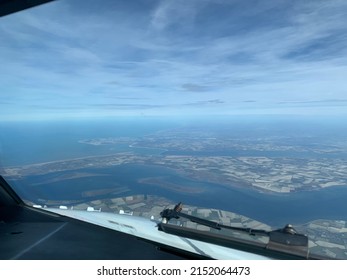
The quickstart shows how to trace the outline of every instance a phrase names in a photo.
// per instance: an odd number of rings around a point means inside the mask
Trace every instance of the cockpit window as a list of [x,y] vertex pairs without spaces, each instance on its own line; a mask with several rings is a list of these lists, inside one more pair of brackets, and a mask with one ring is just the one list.
[[[73,1],[61,0],[0,18],[0,98],[0,173],[28,205],[37,207],[109,212],[158,220],[163,209],[183,200],[185,206],[183,212],[226,225],[253,228],[270,231],[292,223],[298,231],[309,236],[309,251],[327,258],[347,259],[347,214],[345,203],[347,192],[347,103],[346,95],[347,47],[345,16],[347,11],[347,2],[339,1],[180,1]],[[205,226],[184,220],[185,226],[200,230],[211,231]],[[241,239],[263,242],[267,239],[232,233]]]

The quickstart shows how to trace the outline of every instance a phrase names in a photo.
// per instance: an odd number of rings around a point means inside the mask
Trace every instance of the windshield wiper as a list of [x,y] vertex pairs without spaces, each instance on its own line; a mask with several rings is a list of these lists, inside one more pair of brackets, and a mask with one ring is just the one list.
[[[290,259],[315,259],[320,257],[314,256],[309,254],[308,241],[308,236],[299,233],[289,224],[283,228],[275,230],[269,231],[258,229],[229,226],[212,221],[193,216],[188,214],[182,213],[182,203],[180,202],[172,209],[165,209],[160,213],[162,220],[158,225],[159,230],[161,230],[167,233],[198,240],[227,247],[255,253],[275,258]],[[185,218],[195,223],[215,229],[215,231],[205,231],[173,224],[168,222],[172,219],[178,219],[180,218]],[[252,240],[248,240],[233,236],[231,233],[236,231],[255,236],[265,236],[269,237],[269,241],[265,244]],[[223,234],[222,234],[218,231],[223,231]]]

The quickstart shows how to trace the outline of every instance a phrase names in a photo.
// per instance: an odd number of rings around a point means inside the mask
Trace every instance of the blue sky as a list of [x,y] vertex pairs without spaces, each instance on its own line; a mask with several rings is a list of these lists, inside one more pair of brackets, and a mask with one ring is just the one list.
[[92,1],[62,0],[0,18],[0,119],[7,120],[102,117],[117,116],[207,115],[222,114],[230,115],[249,114],[347,115],[347,0],[325,1],[316,0],[294,1],[194,0]]

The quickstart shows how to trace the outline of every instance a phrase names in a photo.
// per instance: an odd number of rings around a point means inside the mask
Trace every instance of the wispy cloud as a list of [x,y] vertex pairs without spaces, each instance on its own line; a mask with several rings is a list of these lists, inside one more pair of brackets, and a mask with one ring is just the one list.
[[154,28],[160,30],[171,27],[178,24],[183,25],[189,28],[194,22],[195,16],[199,9],[199,6],[203,5],[205,1],[199,1],[193,0],[189,1],[179,0],[167,0],[165,1],[160,1],[157,7],[152,11],[151,26]]
[[221,104],[225,103],[225,102],[219,99],[215,99],[211,100],[207,100],[194,102],[190,103],[183,104],[180,106],[189,106],[187,107],[191,106],[195,107],[196,106],[209,106]]
[[191,83],[187,83],[182,85],[182,89],[186,91],[199,92],[207,91],[209,88],[209,87],[202,85],[195,84]]
[[317,104],[322,105],[326,105],[328,106],[335,105],[335,106],[339,104],[342,106],[346,106],[347,102],[347,99],[325,99],[323,100],[318,100],[300,101],[288,101],[278,102],[278,104],[298,104],[313,105]]

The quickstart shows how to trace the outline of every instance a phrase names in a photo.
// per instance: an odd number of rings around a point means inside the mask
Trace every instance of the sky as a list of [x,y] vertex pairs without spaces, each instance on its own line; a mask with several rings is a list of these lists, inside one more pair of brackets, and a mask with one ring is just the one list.
[[312,115],[332,115],[347,117],[347,0],[268,1],[218,0],[149,0],[119,1],[61,0],[0,18],[0,120],[58,119],[123,116],[170,116],[267,114]]

